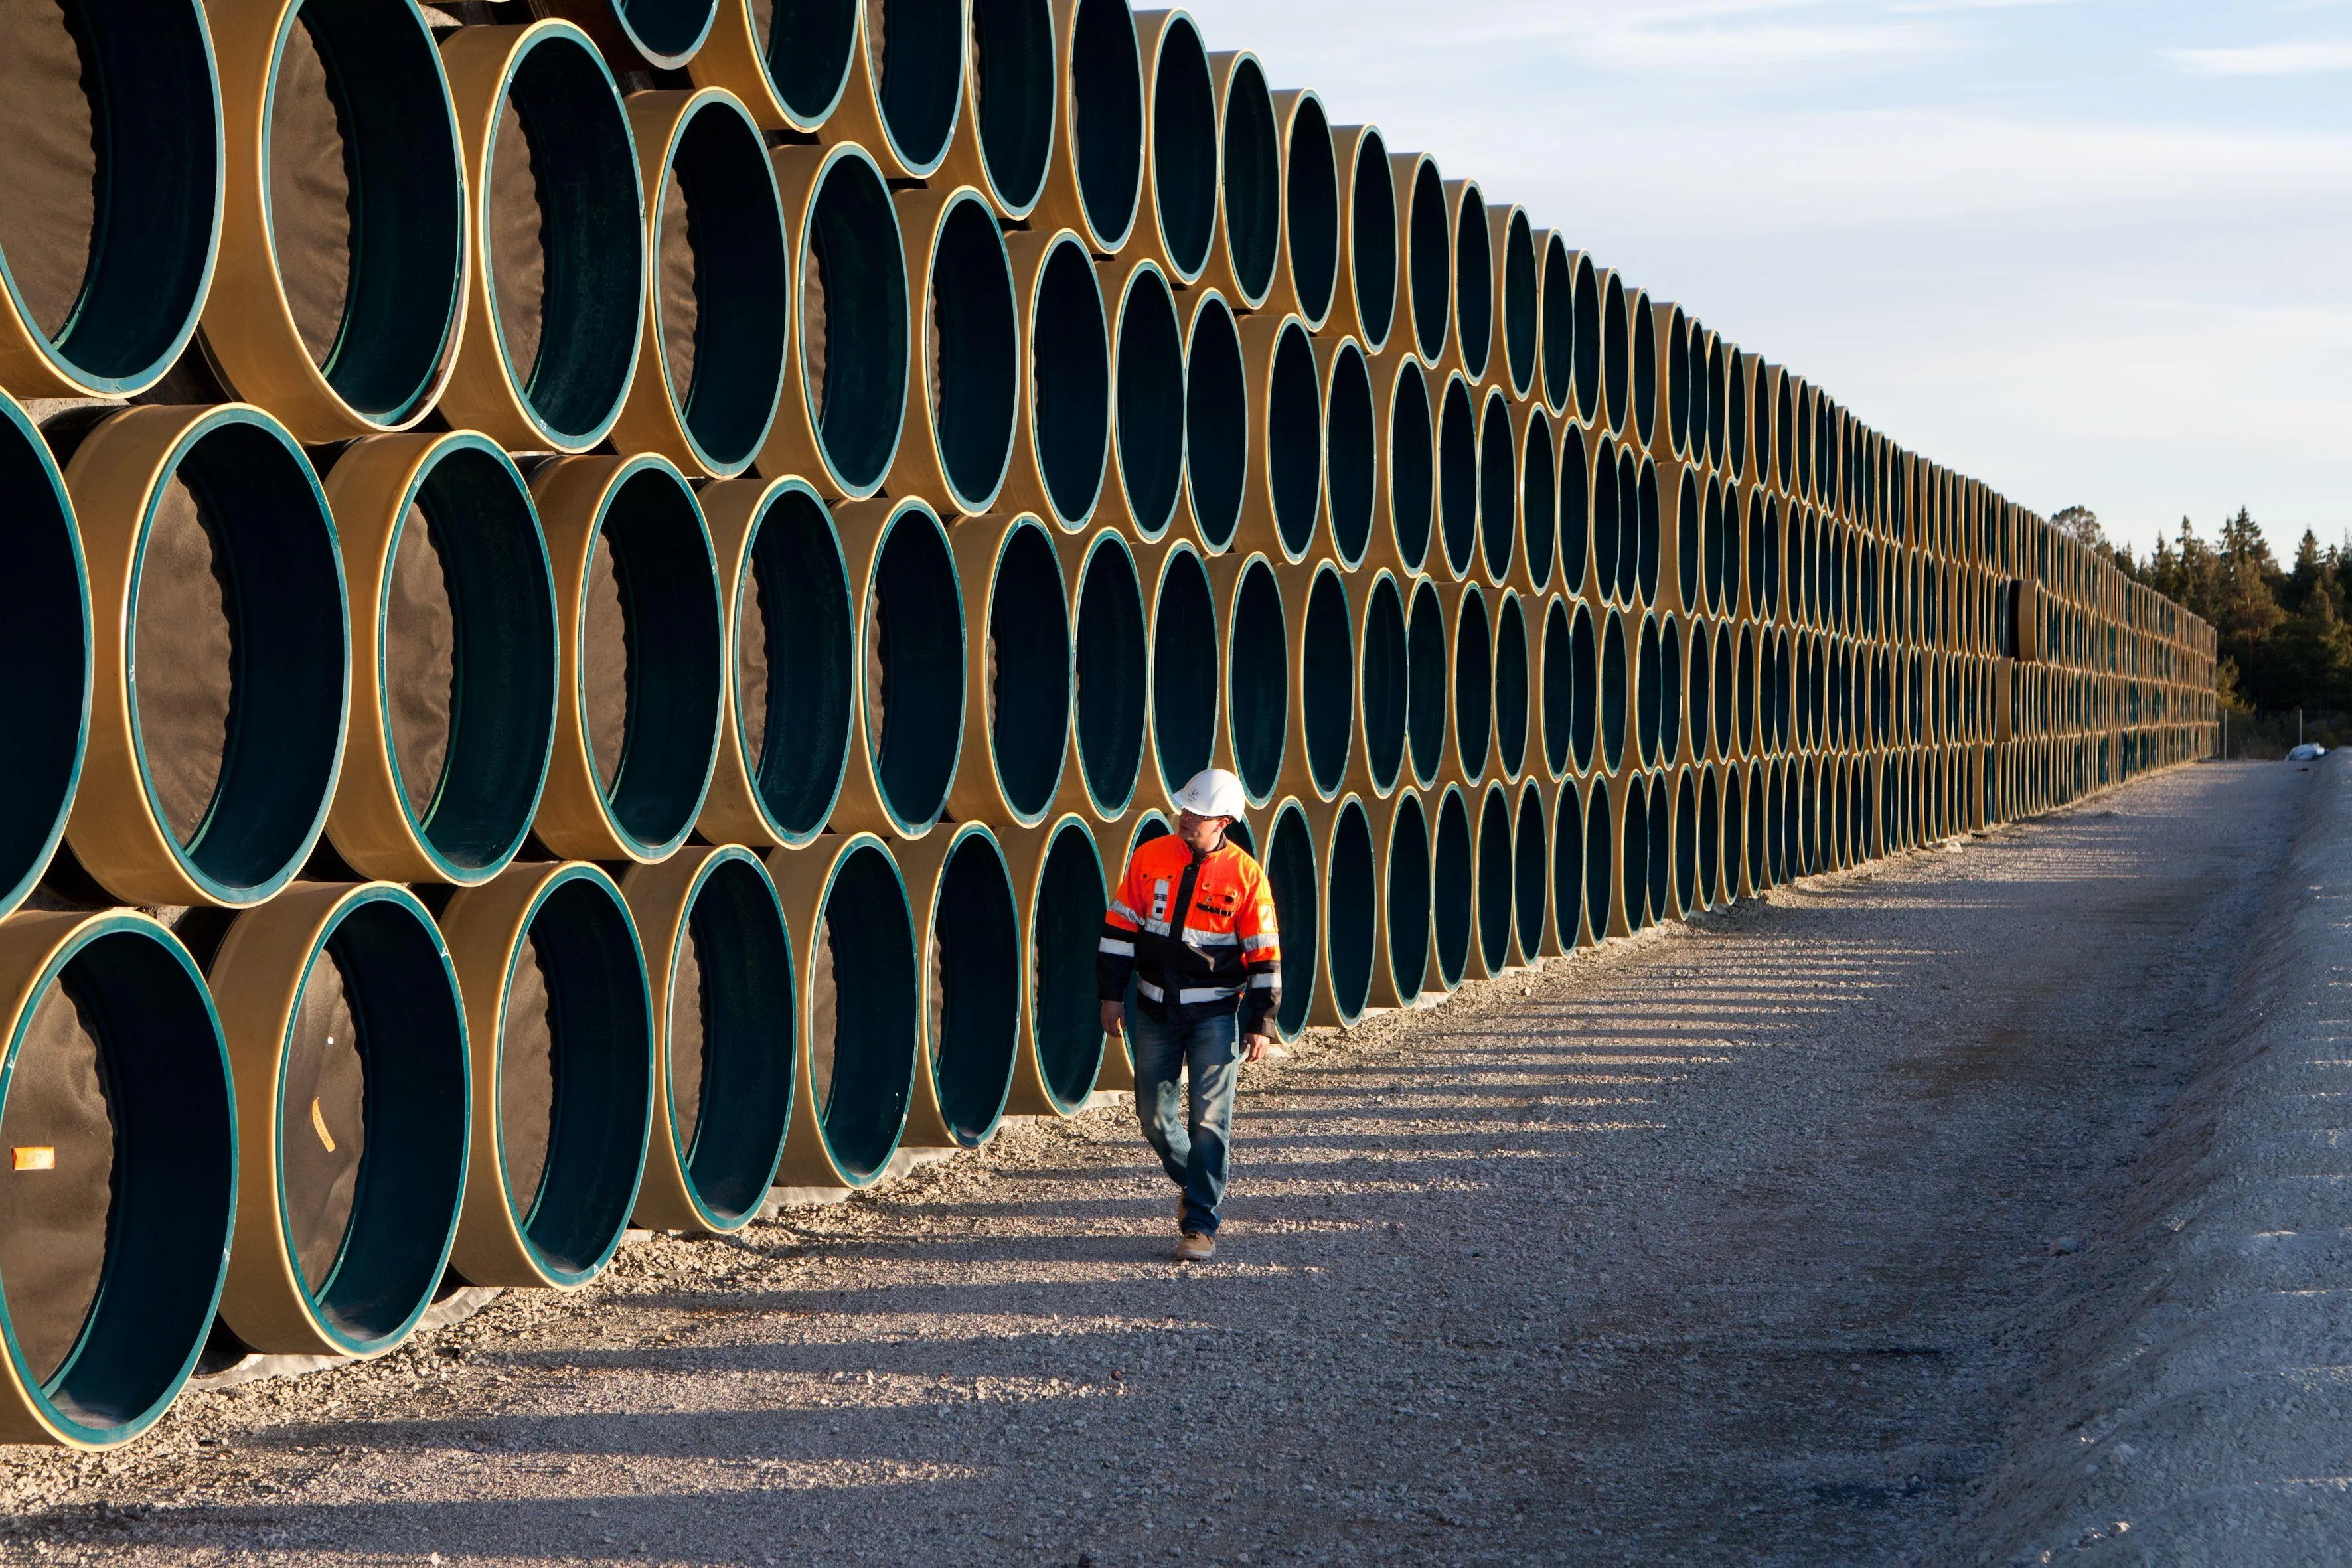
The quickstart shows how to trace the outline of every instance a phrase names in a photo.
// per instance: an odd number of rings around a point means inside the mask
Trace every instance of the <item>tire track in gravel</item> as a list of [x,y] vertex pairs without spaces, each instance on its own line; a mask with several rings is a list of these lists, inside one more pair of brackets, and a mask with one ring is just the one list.
[[2296,773],[2221,764],[2172,771],[2037,823],[1774,893],[1769,900],[1468,990],[1441,1009],[1387,1018],[1250,1073],[1228,1243],[1215,1264],[1185,1271],[1166,1261],[1173,1205],[1122,1108],[1011,1129],[991,1147],[836,1208],[795,1212],[736,1241],[647,1240],[578,1295],[513,1297],[381,1363],[185,1399],[146,1444],[114,1457],[16,1452],[0,1460],[1,1559],[48,1563],[899,1563],[940,1555],[982,1563],[1940,1562],[2076,1273],[2095,1259],[2121,1175],[2185,1078],[2235,956],[2234,935],[2278,859]]

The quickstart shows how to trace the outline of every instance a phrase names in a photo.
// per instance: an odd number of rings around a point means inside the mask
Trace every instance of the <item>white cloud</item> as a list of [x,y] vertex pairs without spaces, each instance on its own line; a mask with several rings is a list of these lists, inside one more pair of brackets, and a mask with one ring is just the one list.
[[2192,48],[2168,50],[2168,58],[2192,74],[2235,77],[2287,77],[2326,74],[2352,69],[2352,38],[2299,40],[2236,47]]

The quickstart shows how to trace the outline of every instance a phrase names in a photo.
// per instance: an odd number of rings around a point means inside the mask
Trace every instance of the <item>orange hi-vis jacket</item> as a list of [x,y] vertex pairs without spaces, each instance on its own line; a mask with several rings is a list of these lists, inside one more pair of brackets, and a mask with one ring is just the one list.
[[1262,868],[1253,858],[1228,841],[1198,861],[1181,838],[1172,833],[1138,847],[1107,910],[1097,956],[1098,995],[1105,1001],[1121,1001],[1131,973],[1140,1004],[1154,1016],[1187,1023],[1239,1007],[1243,1035],[1265,1034],[1280,1001],[1280,952],[1272,891]]

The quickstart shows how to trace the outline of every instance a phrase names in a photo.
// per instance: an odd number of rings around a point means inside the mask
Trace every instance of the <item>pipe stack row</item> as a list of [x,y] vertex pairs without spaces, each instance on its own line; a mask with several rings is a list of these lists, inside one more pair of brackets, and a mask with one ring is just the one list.
[[1109,879],[1202,766],[1240,775],[1285,931],[1284,1035],[1357,1019],[1819,872],[2043,809],[2210,750],[2212,630],[1988,488],[1896,446],[1808,383],[1605,268],[1528,214],[1208,43],[1188,16],[1103,0],[564,0],[418,8],[397,0],[73,0],[15,21],[0,77],[37,134],[0,149],[0,532],[9,552],[0,964],[9,1032],[0,1092],[0,1436],[95,1447],[129,1440],[167,1408],[205,1348],[364,1357],[399,1345],[446,1281],[565,1289],[595,1277],[631,1226],[723,1233],[751,1222],[775,1189],[866,1185],[913,1149],[980,1145],[1006,1114],[1067,1115],[1131,1077],[1097,1022],[1093,950]]

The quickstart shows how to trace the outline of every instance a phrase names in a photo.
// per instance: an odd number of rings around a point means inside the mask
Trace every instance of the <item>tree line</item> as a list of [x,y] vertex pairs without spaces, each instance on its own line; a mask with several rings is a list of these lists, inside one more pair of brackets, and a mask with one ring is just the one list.
[[2217,628],[2219,691],[2225,706],[2239,710],[2352,710],[2352,627],[2346,619],[2347,588],[2352,588],[2352,539],[2323,548],[2309,529],[2303,533],[2291,566],[2282,567],[2248,510],[2242,508],[2209,542],[2185,516],[2173,538],[2159,537],[2145,560],[2105,537],[2093,511],[2070,506],[2052,520],[2060,530],[2109,554],[2126,574],[2171,598]]

